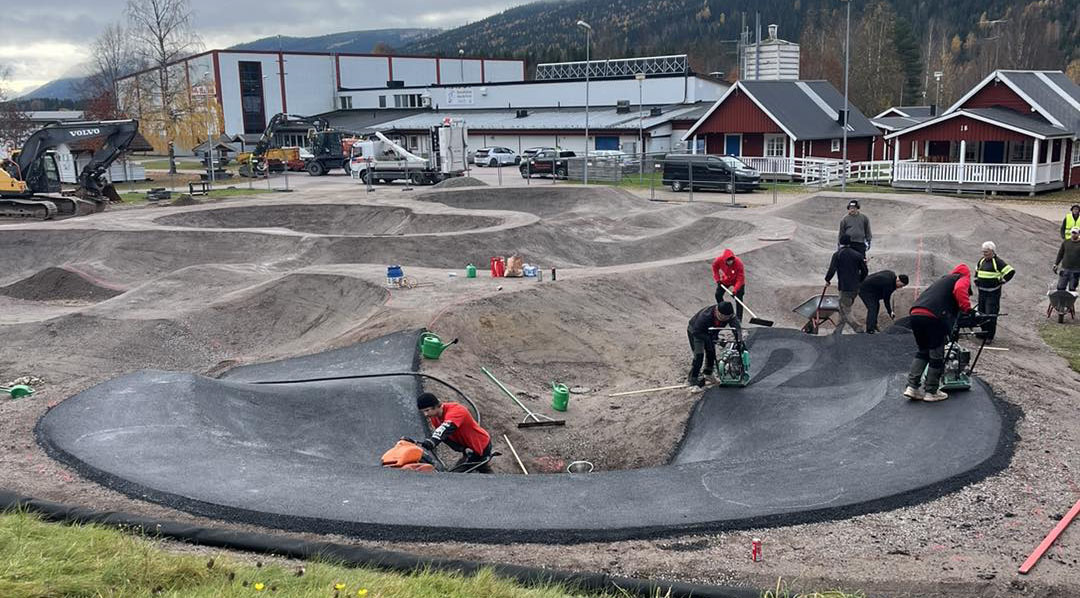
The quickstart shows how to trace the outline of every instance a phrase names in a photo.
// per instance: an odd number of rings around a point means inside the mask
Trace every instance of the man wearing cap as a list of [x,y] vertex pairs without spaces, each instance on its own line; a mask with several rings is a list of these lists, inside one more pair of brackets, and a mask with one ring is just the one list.
[[856,243],[844,235],[840,238],[841,248],[833,254],[825,279],[828,287],[834,275],[838,277],[838,288],[840,292],[839,305],[840,321],[833,334],[840,335],[845,325],[849,325],[856,333],[863,332],[851,316],[851,308],[860,289],[860,285],[867,275],[866,260],[856,247]]
[[1080,278],[1080,227],[1071,227],[1069,238],[1063,242],[1056,256],[1053,271],[1059,275],[1057,290],[1065,290],[1076,292]]
[[488,464],[492,457],[492,445],[489,433],[478,425],[467,408],[456,402],[441,402],[434,394],[426,392],[417,397],[417,408],[428,421],[432,430],[431,435],[419,444],[431,452],[441,443],[455,451],[462,453],[462,457],[452,469],[457,470],[465,466],[470,466],[482,472],[490,471]]
[[734,329],[736,341],[741,340],[741,327],[731,303],[723,301],[718,304],[708,306],[698,311],[689,321],[687,329],[688,340],[693,354],[692,366],[687,381],[688,386],[704,386],[704,381],[699,376],[702,372],[702,363],[704,359],[704,373],[705,377],[711,378],[716,362],[716,355],[715,344],[718,334],[713,328],[730,327]]
[[1062,222],[1061,230],[1061,234],[1064,240],[1068,240],[1072,228],[1080,228],[1080,203],[1072,205],[1069,213],[1065,217]]
[[[1000,310],[1001,287],[1015,276],[1015,270],[996,254],[996,245],[991,241],[987,241],[982,244],[982,256],[976,265],[975,284],[978,290],[978,312],[983,315],[997,315]],[[980,336],[990,343],[995,338],[997,318],[987,318],[981,326],[982,330]]]
[[882,270],[866,277],[859,287],[858,295],[867,309],[866,332],[872,334],[879,332],[877,325],[880,304],[883,303],[886,311],[890,318],[896,319],[891,302],[891,296],[897,289],[905,287],[910,280],[906,274],[896,275],[892,270]]
[[838,244],[841,249],[844,245],[842,238],[846,236],[850,239],[850,246],[864,256],[871,245],[872,234],[869,220],[867,216],[860,213],[860,205],[858,201],[853,199],[847,203],[848,213],[841,219],[838,236]]

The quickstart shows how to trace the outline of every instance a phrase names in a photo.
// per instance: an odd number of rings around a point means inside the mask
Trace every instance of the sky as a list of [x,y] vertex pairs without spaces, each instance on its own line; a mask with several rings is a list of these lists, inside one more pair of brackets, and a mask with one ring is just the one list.
[[[193,23],[206,49],[219,48],[272,35],[307,36],[354,30],[421,27],[450,28],[481,19],[516,5],[523,4],[524,0],[328,0],[189,0],[194,14]],[[17,96],[56,78],[82,74],[80,66],[88,61],[90,47],[96,37],[109,23],[123,21],[127,0],[37,0],[18,3],[18,10],[4,10],[4,34],[0,38],[0,69],[7,69],[7,78],[0,83],[10,96]]]

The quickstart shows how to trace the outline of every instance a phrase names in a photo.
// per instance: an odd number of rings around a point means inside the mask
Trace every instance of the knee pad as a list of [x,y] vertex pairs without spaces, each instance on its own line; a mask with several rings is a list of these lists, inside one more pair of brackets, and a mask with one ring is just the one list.
[[943,369],[945,363],[944,359],[930,359],[928,363],[929,368],[936,369]]

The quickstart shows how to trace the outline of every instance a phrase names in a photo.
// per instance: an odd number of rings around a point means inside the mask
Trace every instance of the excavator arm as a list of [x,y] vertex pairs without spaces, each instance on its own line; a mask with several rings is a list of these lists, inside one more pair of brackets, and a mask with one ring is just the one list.
[[260,176],[266,167],[263,161],[266,154],[272,147],[274,136],[280,127],[290,124],[306,124],[318,131],[323,131],[329,129],[328,121],[320,117],[315,117],[278,113],[271,118],[259,140],[250,154],[241,154],[237,159],[241,166],[240,172],[242,176]]

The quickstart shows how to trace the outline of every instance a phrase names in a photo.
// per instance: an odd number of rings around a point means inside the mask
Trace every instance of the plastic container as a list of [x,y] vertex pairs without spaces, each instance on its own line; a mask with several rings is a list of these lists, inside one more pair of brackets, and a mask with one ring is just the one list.
[[403,278],[403,271],[400,265],[392,265],[387,267],[387,286],[398,286]]
[[467,278],[477,278],[477,269],[474,265],[470,263],[465,268]]
[[498,256],[491,258],[490,270],[492,277],[503,277],[505,273],[505,258]]
[[531,278],[537,276],[539,271],[538,267],[530,265],[523,266],[523,276]]
[[568,387],[562,384],[553,383],[552,384],[553,391],[552,408],[558,411],[567,411],[570,394]]
[[583,461],[574,461],[567,465],[567,472],[572,474],[579,473],[590,473],[594,470],[594,466],[591,462],[582,460]]

